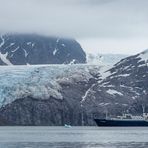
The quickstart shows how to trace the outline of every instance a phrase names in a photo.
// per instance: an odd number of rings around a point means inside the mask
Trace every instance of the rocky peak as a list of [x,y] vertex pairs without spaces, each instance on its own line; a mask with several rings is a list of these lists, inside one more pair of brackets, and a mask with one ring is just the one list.
[[57,37],[44,36],[33,34],[5,34],[0,36],[0,65],[28,65],[49,64],[68,64],[85,63],[86,61],[86,57],[85,53],[78,42],[76,40]]

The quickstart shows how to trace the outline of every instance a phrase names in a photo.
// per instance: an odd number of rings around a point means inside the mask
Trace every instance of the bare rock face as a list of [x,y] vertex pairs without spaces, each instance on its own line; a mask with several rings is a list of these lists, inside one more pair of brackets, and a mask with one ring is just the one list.
[[[90,86],[97,82],[100,76],[98,72],[99,72],[100,66],[76,65],[65,65],[61,66],[31,66],[27,67],[30,69],[25,70],[20,67],[11,67],[11,74],[5,77],[5,83],[4,81],[1,89],[4,89],[3,93],[5,93],[1,99],[0,117],[5,119],[8,123],[8,125],[62,125],[66,124],[75,125],[83,125],[82,119],[83,117],[87,119],[87,115],[83,112],[82,105],[82,100]],[[9,81],[13,74],[14,80],[10,83],[13,85],[7,85],[8,79]],[[23,76],[23,82],[22,77],[18,77],[17,73],[21,73]],[[26,76],[26,72],[29,72]]]
[[13,102],[12,104],[5,107],[6,108],[1,108],[1,113],[3,118],[4,117],[10,125],[39,125],[48,126],[46,125],[53,126],[60,126],[65,124],[76,125],[81,125],[81,112],[79,104],[75,100],[75,106],[77,103],[77,106],[73,107],[71,107],[69,103],[64,99],[65,100],[56,100],[55,98],[51,98],[47,100],[42,100],[31,98],[27,97],[29,98],[24,98]]
[[4,35],[0,35],[0,65],[25,65],[50,64],[66,64],[73,63],[71,64],[81,63],[85,63],[86,61],[86,57],[85,53],[78,42],[73,39],[66,39],[58,37],[49,37],[31,34],[8,34]]

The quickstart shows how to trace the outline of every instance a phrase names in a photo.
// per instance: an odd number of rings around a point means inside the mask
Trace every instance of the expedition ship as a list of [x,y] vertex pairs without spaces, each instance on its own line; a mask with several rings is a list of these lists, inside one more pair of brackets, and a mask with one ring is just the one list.
[[118,116],[115,118],[109,118],[107,117],[103,119],[96,118],[94,119],[97,125],[100,126],[148,126],[148,113],[143,113],[143,115],[141,116],[134,116],[130,114],[123,114],[122,116]]

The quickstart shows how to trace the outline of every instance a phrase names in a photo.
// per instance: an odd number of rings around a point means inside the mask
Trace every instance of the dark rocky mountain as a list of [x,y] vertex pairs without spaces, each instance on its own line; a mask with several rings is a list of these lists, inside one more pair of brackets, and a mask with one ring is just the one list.
[[6,35],[1,35],[0,40],[0,65],[24,65],[31,64],[29,65],[46,64],[58,64],[81,63],[85,63],[86,61],[86,57],[85,53],[78,42],[72,39],[67,39],[56,37],[49,37],[32,34],[4,34]]
[[[103,79],[93,86],[85,100],[84,105],[87,108],[92,108],[91,112],[97,113],[98,115],[98,111],[102,115],[106,113],[104,112],[108,112],[112,115],[118,115],[123,113],[124,112],[131,112],[134,114],[138,114],[142,113],[142,105],[145,105],[147,113],[148,111],[148,50],[136,55],[128,57],[122,60],[116,64],[111,68],[102,74],[107,75]],[[91,99],[94,98],[94,101]]]
[[[77,125],[93,125],[95,124],[93,120],[94,116],[104,117],[107,111],[111,116],[119,115],[126,111],[137,115],[142,113],[142,105],[145,105],[146,111],[148,113],[148,51],[145,51],[139,54],[125,58],[120,61],[112,67],[105,71],[102,71],[102,67],[93,65],[76,65],[42,66],[23,66],[3,67],[0,71],[0,92],[1,96],[0,103],[0,118],[4,120],[9,125],[62,125],[66,124]],[[10,69],[12,73],[9,73]]]

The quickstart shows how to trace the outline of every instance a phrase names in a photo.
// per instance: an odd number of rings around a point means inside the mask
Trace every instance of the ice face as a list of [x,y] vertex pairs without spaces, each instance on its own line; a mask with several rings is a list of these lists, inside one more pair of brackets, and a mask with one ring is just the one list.
[[63,99],[63,98],[60,92],[61,88],[59,84],[60,81],[71,83],[76,82],[81,80],[86,81],[87,81],[93,76],[88,72],[92,72],[91,68],[93,68],[93,66],[85,65],[43,65],[41,66],[37,65],[35,66],[1,66],[0,71],[0,106],[3,106],[12,102],[17,99],[22,98],[29,96],[40,99],[49,99],[51,96],[57,99]]

